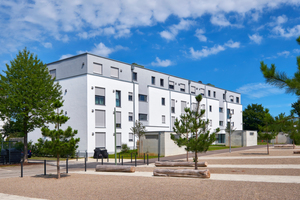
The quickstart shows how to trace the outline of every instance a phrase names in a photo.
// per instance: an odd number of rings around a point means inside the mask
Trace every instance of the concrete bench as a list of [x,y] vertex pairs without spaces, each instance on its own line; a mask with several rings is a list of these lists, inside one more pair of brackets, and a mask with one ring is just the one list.
[[129,172],[131,173],[135,172],[135,167],[131,166],[117,165],[97,165],[95,171],[98,172]]
[[287,144],[285,145],[274,145],[274,148],[293,148],[293,145]]

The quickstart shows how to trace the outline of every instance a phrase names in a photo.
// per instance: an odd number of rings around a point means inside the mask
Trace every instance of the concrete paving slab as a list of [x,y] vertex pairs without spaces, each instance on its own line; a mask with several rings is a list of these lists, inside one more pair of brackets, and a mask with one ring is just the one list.
[[7,200],[43,200],[45,199],[35,198],[26,197],[15,195],[13,195],[0,193],[0,199]]
[[200,160],[198,161],[209,159],[213,160],[228,159],[289,159],[296,158],[294,159],[298,158],[299,160],[300,156],[240,156],[224,157],[212,157],[206,156],[202,156],[198,158]]
[[300,165],[296,165],[292,164],[288,165],[271,165],[273,164],[267,165],[225,165],[219,164],[221,165],[212,164],[214,165],[208,165],[207,169],[208,168],[245,168],[262,169],[300,169]]

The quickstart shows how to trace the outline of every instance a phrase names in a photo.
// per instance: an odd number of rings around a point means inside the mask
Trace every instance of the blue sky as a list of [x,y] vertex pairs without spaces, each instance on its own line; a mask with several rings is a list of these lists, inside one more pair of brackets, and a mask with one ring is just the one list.
[[89,1],[79,0],[52,1],[0,0],[0,7],[0,65],[1,71],[6,69],[5,64],[14,58],[25,46],[45,63],[51,62],[84,52],[88,52],[129,63],[137,63],[151,69],[196,81],[213,84],[218,87],[242,93],[242,103],[245,108],[248,104],[257,103],[269,108],[272,115],[277,115],[282,112],[289,113],[293,102],[297,102],[297,97],[266,84],[259,68],[261,60],[268,64],[274,63],[279,71],[285,71],[290,77],[297,70],[296,61],[296,56],[300,55],[300,47],[295,40],[300,34],[300,0],[210,0],[153,0],[149,1],[129,0],[93,0]]

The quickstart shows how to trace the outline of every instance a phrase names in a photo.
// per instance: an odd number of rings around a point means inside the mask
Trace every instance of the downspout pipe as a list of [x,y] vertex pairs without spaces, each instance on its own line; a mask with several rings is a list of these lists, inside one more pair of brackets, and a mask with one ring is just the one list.
[[[135,120],[136,122],[135,117],[136,116],[135,109],[135,84],[133,80],[134,65],[132,63],[131,68],[131,80],[133,87],[133,98],[132,96],[133,100],[133,127],[135,127]],[[136,146],[135,135],[133,135],[134,144],[133,148],[136,149]]]

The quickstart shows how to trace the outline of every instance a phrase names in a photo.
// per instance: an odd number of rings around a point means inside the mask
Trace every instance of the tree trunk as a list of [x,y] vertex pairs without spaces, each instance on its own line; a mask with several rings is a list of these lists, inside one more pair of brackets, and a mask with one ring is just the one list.
[[295,149],[295,143],[293,138],[293,149]]
[[269,143],[267,139],[267,153],[269,156]]
[[195,151],[195,170],[199,169],[198,168],[198,162],[197,151]]
[[[195,165],[195,163],[193,162],[177,162],[161,161],[156,161],[155,164],[156,167],[194,167]],[[199,162],[197,163],[198,167],[207,167],[207,162]]]
[[[187,151],[187,156],[186,159],[188,163],[188,156],[189,158],[188,149]],[[186,136],[186,137],[188,141],[188,132]]]
[[57,179],[60,179],[60,171],[59,158],[59,154],[57,154]]
[[206,169],[207,170],[201,170],[183,169],[176,170],[170,169],[154,169],[153,174],[155,176],[175,177],[184,177],[201,178],[210,178],[210,171]]
[[27,135],[28,135],[26,131],[24,131],[24,148],[23,155],[24,153],[23,157],[24,155],[23,161],[24,163],[28,163],[28,145],[27,147],[28,144],[27,139]]

